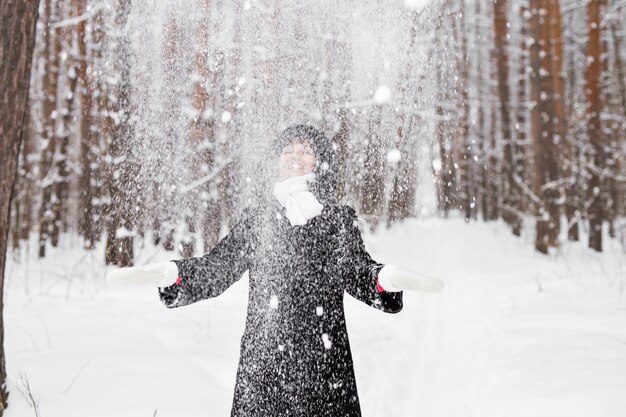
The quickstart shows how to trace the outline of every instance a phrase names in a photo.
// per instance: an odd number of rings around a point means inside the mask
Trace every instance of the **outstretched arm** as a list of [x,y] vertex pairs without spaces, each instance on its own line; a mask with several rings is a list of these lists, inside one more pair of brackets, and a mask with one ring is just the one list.
[[245,210],[243,215],[228,234],[208,253],[201,257],[191,258],[150,264],[138,267],[123,268],[113,271],[106,276],[109,283],[134,283],[155,285],[159,287],[159,296],[164,305],[170,308],[182,306],[219,295],[239,279],[248,268],[252,244],[250,223],[251,219],[249,211]]
[[357,226],[357,214],[351,207],[344,206],[343,220],[339,236],[340,258],[339,262],[344,282],[344,288],[353,297],[379,310],[390,313],[397,313],[403,308],[402,291],[395,292],[387,291],[378,283],[378,274],[386,265],[374,261],[366,250],[359,230]]
[[357,218],[355,210],[346,206],[345,222],[340,233],[340,246],[345,252],[342,259],[346,287],[346,291],[354,297],[374,307],[386,312],[393,313],[399,312],[402,308],[402,290],[408,290],[435,293],[442,292],[444,285],[441,280],[394,265],[384,265],[373,260],[365,249],[361,235],[357,225]]
[[249,267],[249,262],[252,250],[251,227],[250,223],[252,220],[248,209],[227,235],[208,253],[201,257],[190,258],[172,261],[176,264],[179,278],[175,284],[159,289],[160,298],[165,305],[170,308],[187,305],[201,300],[218,296],[238,280]]

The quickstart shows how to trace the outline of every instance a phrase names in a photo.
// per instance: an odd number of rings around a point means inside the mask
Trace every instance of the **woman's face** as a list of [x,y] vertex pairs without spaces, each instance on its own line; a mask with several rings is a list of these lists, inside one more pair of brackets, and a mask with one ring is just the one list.
[[304,175],[312,173],[314,171],[316,163],[315,155],[308,140],[295,140],[283,148],[279,158],[279,176],[281,181],[291,177]]

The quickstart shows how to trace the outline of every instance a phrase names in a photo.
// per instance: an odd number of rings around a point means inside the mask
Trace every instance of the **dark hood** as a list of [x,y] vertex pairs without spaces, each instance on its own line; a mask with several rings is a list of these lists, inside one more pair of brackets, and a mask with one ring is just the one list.
[[280,155],[280,153],[285,146],[296,139],[307,139],[311,145],[316,157],[317,163],[315,170],[316,180],[312,186],[311,190],[322,204],[329,203],[334,203],[336,199],[337,173],[338,169],[337,164],[336,152],[333,145],[322,132],[309,125],[295,125],[284,130],[278,137],[274,144],[274,150],[276,155]]

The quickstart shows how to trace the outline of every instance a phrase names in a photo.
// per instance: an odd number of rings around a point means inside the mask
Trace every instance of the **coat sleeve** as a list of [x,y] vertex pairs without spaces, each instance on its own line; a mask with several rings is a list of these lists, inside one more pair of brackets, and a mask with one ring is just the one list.
[[384,265],[373,260],[366,250],[357,223],[357,218],[355,210],[348,206],[344,206],[344,212],[341,217],[343,218],[341,229],[339,233],[339,243],[340,251],[339,264],[342,271],[343,281],[345,290],[353,297],[373,307],[385,312],[394,313],[401,311],[403,304],[403,295],[401,291],[397,292],[378,291],[377,280],[379,272]]
[[250,236],[251,229],[250,225],[251,219],[250,213],[247,209],[241,218],[235,224],[229,233],[208,253],[201,257],[188,258],[174,261],[177,267],[180,280],[176,284],[163,288],[159,288],[160,299],[166,307],[171,308],[178,307],[194,303],[201,300],[215,297],[219,295],[241,278],[245,271],[249,269],[252,242]]

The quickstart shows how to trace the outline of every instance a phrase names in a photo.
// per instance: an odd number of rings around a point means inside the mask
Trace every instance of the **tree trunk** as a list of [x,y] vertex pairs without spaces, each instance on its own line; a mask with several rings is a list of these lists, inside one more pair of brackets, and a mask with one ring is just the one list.
[[553,85],[550,71],[552,67],[550,53],[550,37],[549,14],[541,12],[547,10],[547,0],[531,0],[531,9],[533,13],[531,28],[531,34],[536,39],[530,49],[530,58],[532,70],[531,84],[532,98],[535,104],[531,113],[532,132],[534,148],[535,174],[534,193],[540,200],[537,208],[536,235],[535,248],[542,253],[548,253],[549,248],[558,246],[559,198],[558,171],[554,138],[554,120]]
[[[621,45],[619,36],[617,34],[617,22],[611,20],[610,25],[611,36],[613,43],[613,58],[619,93],[617,100],[619,104],[615,107],[619,107],[622,119],[621,134],[624,135],[626,128],[626,91],[625,76],[621,54]],[[620,214],[626,201],[623,197],[624,187],[620,187],[613,178],[610,189],[610,194],[613,201],[612,214],[617,218]],[[613,157],[613,162],[612,171],[617,176],[621,171],[623,160],[614,156],[619,153],[618,134],[619,127],[611,139],[611,146]],[[611,237],[614,237],[615,230],[611,230],[612,234]]]
[[[332,138],[332,142],[337,146],[337,166],[338,164],[336,199],[341,202],[349,194],[350,184],[350,178],[347,168],[351,159],[349,154],[348,147],[350,133],[349,118],[349,108],[345,105],[349,100],[351,93],[350,75],[353,71],[350,46],[345,38],[333,32],[331,36],[325,43],[325,52],[327,56],[326,69],[328,76],[324,83],[324,98],[322,112],[327,115],[327,130],[333,131],[335,126],[339,126]],[[339,56],[343,59],[332,59]]]
[[341,108],[338,115],[340,127],[336,134],[332,137],[332,142],[337,145],[337,160],[339,168],[337,174],[337,190],[336,195],[337,201],[342,201],[346,195],[348,180],[347,172],[346,172],[348,157],[348,152],[347,148],[349,136],[349,130],[347,118],[348,118],[348,108]]
[[[179,66],[180,61],[179,56],[179,41],[180,35],[177,21],[174,16],[170,16],[165,29],[164,50],[164,75],[165,83],[162,88],[162,96],[164,111],[164,117],[168,120],[177,120],[177,114],[180,110],[180,102],[179,98],[180,88],[179,81],[176,76],[181,70]],[[161,229],[158,233],[163,248],[168,251],[173,251],[175,248],[175,237],[174,235],[176,223],[179,218],[179,214],[175,212],[169,207],[162,207],[161,210],[157,210],[157,218],[155,224],[159,225]],[[174,191],[169,187],[162,188],[160,183],[153,185],[159,198],[165,197],[165,201],[173,201],[175,197]],[[175,138],[181,134],[176,123],[169,123],[165,133],[168,137]],[[171,157],[168,163],[172,164]]]
[[6,368],[4,350],[3,300],[4,277],[10,214],[10,202],[13,195],[18,163],[19,153],[24,127],[24,121],[28,99],[31,66],[35,40],[35,30],[38,13],[39,2],[32,0],[7,0],[0,3],[0,46],[0,60],[3,64],[0,69],[0,228],[2,235],[0,235],[0,417],[3,415],[7,406],[8,392],[6,388]]
[[400,161],[397,162],[393,182],[388,209],[389,209],[388,226],[394,222],[403,220],[413,215],[413,210],[415,195],[417,176],[416,161],[417,159],[415,142],[409,136],[414,128],[419,122],[417,121],[418,115],[410,115],[409,120],[405,128],[399,127],[397,133],[398,140],[397,147],[401,156]]
[[618,87],[620,98],[622,110],[622,115],[626,120],[626,73],[622,59],[621,52],[621,47],[620,40],[618,34],[617,27],[617,23],[613,20],[610,25],[614,46],[614,60],[616,73],[618,80]]
[[[611,51],[610,44],[612,40],[609,34],[606,19],[601,26],[600,33],[602,48],[601,56],[602,62],[601,87],[601,100],[604,114],[602,118],[606,121],[602,127],[603,137],[606,141],[604,148],[605,153],[604,162],[605,171],[604,182],[601,187],[602,199],[604,203],[604,219],[608,225],[608,234],[609,238],[615,238],[615,223],[617,215],[617,187],[616,180],[618,161],[619,148],[618,137],[620,129],[620,121],[617,116],[620,112],[619,98],[614,87],[616,83],[614,78],[616,74],[611,72],[615,63],[610,63]],[[609,4],[609,0],[601,0],[601,7]]]
[[18,176],[18,180],[17,187],[22,196],[20,200],[20,211],[18,227],[19,240],[28,241],[33,226],[34,196],[36,186],[34,181],[33,164],[31,160],[34,152],[35,134],[32,119],[32,108],[29,103],[27,106],[24,123],[22,148],[20,158],[21,158],[20,169],[23,174]]
[[[215,177],[206,184],[209,197],[206,201],[208,209],[203,212],[205,217],[203,235],[205,252],[209,251],[219,242],[220,234],[225,214],[222,202],[226,194],[225,185],[226,172],[224,165],[227,158],[227,145],[222,143],[218,136],[217,119],[215,114],[209,121],[206,132],[206,141],[210,144],[205,155],[205,162],[208,172],[214,173]],[[224,76],[225,52],[218,45],[213,45],[209,59],[209,84],[214,86],[209,97],[210,106],[214,109],[223,108],[223,104],[220,100],[223,95],[218,92],[224,88]],[[216,28],[209,28],[209,33]]]
[[384,174],[382,152],[379,135],[382,115],[382,107],[379,105],[372,109],[373,114],[369,115],[370,119],[365,148],[365,156],[363,182],[363,191],[361,209],[361,213],[368,222],[372,230],[376,227],[383,213],[384,203]]
[[[530,147],[527,145],[528,135],[528,96],[527,92],[528,70],[527,68],[529,64],[527,43],[528,31],[528,6],[523,4],[520,8],[520,40],[519,44],[520,52],[517,91],[517,122],[515,142],[516,143],[513,167],[514,180],[519,188],[519,184],[528,184],[528,180],[525,167],[525,157]],[[527,213],[529,208],[527,193],[520,193],[519,198],[519,208],[522,213]]]
[[600,172],[604,167],[604,156],[602,127],[600,118],[601,106],[601,93],[600,80],[602,69],[601,53],[602,49],[600,35],[601,6],[599,1],[590,1],[587,6],[588,28],[588,39],[587,50],[588,62],[585,77],[585,85],[588,121],[587,126],[588,136],[591,144],[590,159],[591,168],[589,174],[588,191],[589,247],[599,252],[602,251],[602,227],[604,218],[602,195],[601,191],[602,181]]
[[[114,58],[117,82],[113,90],[112,95],[115,99],[110,102],[109,117],[117,116],[117,121],[108,120],[112,127],[110,139],[109,151],[111,156],[111,162],[109,182],[109,191],[110,199],[106,226],[107,230],[107,238],[105,252],[105,260],[107,264],[114,264],[122,267],[134,265],[134,233],[137,213],[135,209],[138,203],[137,174],[129,149],[132,130],[130,101],[129,58],[128,41],[125,35],[117,34]],[[125,26],[130,7],[130,0],[116,0],[115,25],[119,32]]]
[[465,10],[465,0],[459,0],[460,10],[458,17],[457,37],[461,51],[457,58],[457,65],[460,82],[460,104],[459,102],[461,116],[460,125],[460,143],[462,148],[460,154],[460,203],[460,207],[464,214],[465,220],[469,221],[473,216],[475,204],[475,196],[473,192],[473,169],[474,164],[473,157],[473,147],[470,141],[470,133],[469,82],[469,73],[467,33],[465,21],[466,17]]
[[[112,88],[109,84],[101,69],[107,67],[105,53],[106,44],[105,29],[105,22],[108,18],[104,8],[96,12],[91,26],[91,42],[87,49],[88,55],[92,62],[91,70],[87,72],[87,84],[90,88],[88,93],[90,97],[91,111],[89,117],[90,122],[88,138],[89,156],[88,160],[90,164],[89,175],[89,189],[91,216],[85,220],[90,221],[90,228],[87,232],[92,236],[87,236],[86,244],[91,246],[102,238],[106,227],[107,205],[106,195],[108,187],[109,167],[106,161],[110,156],[107,148],[112,129],[111,119],[106,116],[110,108],[110,96]],[[93,242],[89,238],[93,236]]]
[[[497,84],[491,83],[491,91],[489,92],[490,102],[490,129],[488,137],[490,138],[489,145],[488,169],[487,170],[488,174],[486,184],[488,196],[488,203],[489,211],[487,216],[489,220],[497,220],[500,216],[500,205],[499,201],[500,191],[498,184],[498,179],[501,173],[499,169],[498,159],[497,128],[498,123],[497,98]],[[489,58],[490,62],[490,74],[492,79],[497,77],[497,69],[495,63],[495,51],[491,51]]]
[[[475,79],[477,98],[478,103],[475,131],[475,135],[477,143],[479,160],[478,161],[477,174],[480,179],[479,182],[478,193],[479,209],[483,221],[488,221],[488,179],[487,160],[488,156],[487,147],[486,122],[485,110],[488,106],[489,94],[488,88],[485,90],[485,81],[484,72],[488,67],[488,63],[484,59],[485,54],[483,48],[475,48],[475,52],[474,59],[476,60]],[[482,2],[475,2],[475,29],[477,42],[482,42],[485,38],[482,32],[488,33],[482,28],[481,19],[481,8]]]
[[[414,130],[421,124],[416,113],[409,111],[406,115],[400,111],[396,119],[396,150],[400,152],[400,160],[393,164],[394,176],[388,206],[388,227],[394,222],[403,220],[413,215],[417,176],[417,157],[416,144],[413,138],[415,134]],[[413,72],[415,72],[410,54],[403,69],[400,93],[403,98],[403,107],[407,109],[414,109],[413,105],[417,102],[422,94],[421,89],[413,93],[410,87]],[[413,50],[417,41],[417,14],[413,11],[413,25],[411,29],[411,39],[408,50]]]
[[[564,158],[566,146],[565,142],[566,128],[566,119],[564,101],[564,83],[562,69],[563,46],[562,39],[562,20],[559,0],[548,0],[547,9],[548,9],[547,34],[546,38],[550,40],[547,46],[548,55],[551,59],[551,66],[549,70],[551,74],[552,100],[553,111],[552,116],[552,139],[549,144],[552,149],[552,156],[551,165],[553,173],[551,174],[552,182],[563,177],[561,168],[566,162]],[[553,245],[557,245],[560,231],[560,203],[555,202],[561,199],[561,185],[550,191],[552,196],[550,207],[553,225],[550,229],[551,235],[550,240]]]
[[[193,86],[191,103],[194,110],[194,118],[190,121],[189,132],[189,146],[193,151],[190,157],[192,161],[189,174],[192,181],[196,181],[208,173],[208,165],[211,151],[209,146],[203,146],[208,139],[211,121],[206,115],[211,91],[209,77],[209,40],[210,10],[209,0],[204,0],[202,13],[203,19],[198,30],[194,66],[194,74],[197,79]],[[196,231],[195,219],[198,215],[202,219],[206,214],[206,208],[207,200],[210,196],[207,183],[188,192],[184,199],[188,202],[190,212],[185,215],[186,231],[181,244],[181,255],[186,258],[192,257],[195,251]],[[169,46],[168,55],[174,55],[176,48],[174,47],[175,39],[170,39]],[[170,28],[170,34],[176,31]],[[201,202],[197,208],[197,202]]]
[[503,218],[512,228],[513,235],[520,236],[521,232],[520,203],[519,205],[520,193],[519,188],[516,184],[514,177],[513,139],[511,126],[510,105],[510,96],[508,74],[508,57],[506,39],[507,39],[509,23],[507,16],[507,0],[494,0],[494,34],[498,79],[498,95],[499,99],[501,139],[503,141],[504,161],[503,165],[506,176],[505,183],[503,208],[504,208]]
[[[579,156],[579,151],[580,129],[577,128],[571,129],[568,123],[565,123],[565,132],[564,141],[562,145],[564,160],[563,167],[563,171],[565,194],[565,213],[567,220],[567,237],[569,241],[579,241],[579,221],[581,214],[580,194],[579,189],[580,184],[578,178],[580,171],[578,164]],[[568,91],[567,112],[571,117],[575,115],[575,95],[577,88],[578,80],[575,73],[575,65],[574,54],[570,52],[567,67]],[[568,22],[569,27],[574,28],[574,20],[571,15]],[[574,43],[571,34],[566,41],[569,43]]]
[[[437,120],[436,131],[437,139],[439,150],[440,168],[439,172],[438,201],[438,207],[446,219],[450,210],[454,207],[456,203],[454,190],[456,189],[456,170],[453,158],[453,150],[451,146],[448,126],[450,121],[444,119],[447,117],[441,104],[436,107]],[[443,96],[447,99],[447,94]]]
[[[86,19],[82,19],[77,26],[77,38],[79,59],[78,68],[78,78],[80,82],[80,124],[79,129],[81,173],[79,179],[80,194],[79,201],[79,231],[84,240],[83,247],[87,249],[93,249],[96,241],[96,234],[94,225],[93,188],[92,180],[94,180],[93,165],[95,163],[93,135],[91,129],[94,120],[92,116],[93,100],[93,89],[91,78],[88,74],[87,58],[89,53],[87,46]],[[81,0],[73,0],[76,15],[81,17],[85,12],[85,2]]]
[[[57,247],[61,231],[67,231],[67,208],[69,193],[69,181],[70,172],[68,164],[69,155],[68,150],[70,143],[71,129],[73,116],[72,112],[77,91],[78,82],[78,78],[76,73],[77,67],[73,57],[66,60],[67,67],[66,72],[67,79],[66,84],[65,99],[62,103],[61,115],[62,129],[59,139],[60,141],[59,145],[58,158],[56,162],[56,170],[58,178],[55,183],[55,188],[54,192],[56,199],[51,206],[54,216],[51,235],[51,243],[53,247]],[[73,27],[64,29],[65,43],[67,47],[71,47],[73,43]]]
[[51,22],[56,18],[59,4],[52,4],[51,0],[46,1],[44,30],[46,31],[44,39],[45,47],[44,55],[46,71],[43,82],[43,120],[42,143],[44,147],[41,158],[40,167],[40,179],[43,192],[39,215],[39,248],[38,255],[41,259],[46,254],[46,244],[51,235],[53,219],[52,204],[55,198],[54,193],[55,172],[56,168],[53,159],[57,148],[56,119],[58,87],[58,70],[61,47],[61,29],[51,29]]

